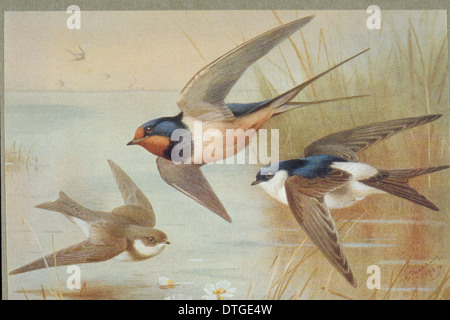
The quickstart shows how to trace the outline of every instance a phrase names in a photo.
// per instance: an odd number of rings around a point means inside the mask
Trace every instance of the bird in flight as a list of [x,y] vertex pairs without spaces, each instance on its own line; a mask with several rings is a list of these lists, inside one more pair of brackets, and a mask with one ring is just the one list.
[[[225,99],[233,87],[248,68],[272,49],[312,20],[314,16],[309,16],[291,22],[268,31],[238,46],[201,69],[187,84],[181,92],[177,104],[182,112],[175,116],[159,118],[146,122],[138,127],[133,138],[127,145],[138,145],[157,156],[156,162],[161,177],[168,184],[196,201],[229,222],[231,218],[201,171],[201,166],[234,155],[247,146],[250,140],[242,136],[251,130],[255,132],[272,117],[293,109],[308,105],[360,97],[347,97],[309,102],[290,102],[297,94],[310,84],[336,68],[367,51],[367,49],[349,58],[282,94],[269,100],[253,103],[226,103]],[[201,123],[203,132],[213,129],[222,133],[223,140],[221,152],[212,153],[205,159],[205,151],[211,149],[217,142],[204,143],[203,137],[193,134],[196,123]],[[237,133],[232,141],[225,141],[226,130],[233,130]],[[178,152],[180,144],[189,146],[191,150]],[[180,131],[186,132],[183,138],[174,138],[174,134]],[[182,161],[174,161],[174,154],[179,158],[182,152]],[[242,137],[245,143],[237,143]]]
[[416,169],[379,170],[368,164],[359,162],[357,153],[376,143],[404,130],[428,123],[437,119],[442,115],[429,115],[418,117],[393,120],[365,125],[331,134],[324,137],[314,142],[305,148],[305,158],[286,160],[262,168],[256,175],[256,180],[251,184],[261,186],[269,195],[288,206],[298,223],[331,263],[344,277],[350,284],[356,287],[356,281],[342,248],[336,227],[329,209],[348,207],[370,195],[378,193],[388,193],[409,200],[433,210],[439,210],[436,206],[408,184],[408,179],[421,175],[447,169],[449,165]]
[[109,212],[91,210],[82,206],[70,198],[63,192],[59,192],[59,197],[56,201],[42,203],[36,206],[37,208],[59,212],[81,228],[87,239],[77,244],[64,248],[9,272],[10,275],[18,274],[48,267],[68,265],[86,263],[92,263],[104,261],[114,258],[124,261],[138,261],[148,259],[161,253],[165,246],[170,244],[165,233],[155,228],[155,214],[148,199],[126,173],[112,161],[108,161],[123,198],[125,205],[116,208]]
[[79,52],[74,52],[68,49],[65,49],[75,57],[70,61],[78,61],[85,60],[86,58],[86,54],[84,49],[89,46],[91,45],[87,44],[83,46],[78,45]]

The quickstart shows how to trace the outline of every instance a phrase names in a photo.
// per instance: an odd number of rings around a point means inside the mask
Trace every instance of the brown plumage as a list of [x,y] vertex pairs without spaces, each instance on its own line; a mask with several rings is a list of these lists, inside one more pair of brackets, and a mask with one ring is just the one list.
[[109,159],[110,166],[123,197],[125,204],[108,212],[90,210],[80,205],[61,191],[56,201],[39,204],[35,207],[46,210],[60,212],[81,228],[88,239],[50,254],[43,257],[14,270],[8,274],[12,275],[27,272],[48,267],[97,262],[108,260],[115,257],[130,260],[140,260],[147,259],[160,253],[166,244],[169,244],[166,233],[155,228],[155,216],[150,203],[144,194],[124,171]]
[[362,183],[386,192],[411,201],[436,211],[440,210],[430,201],[424,196],[420,194],[408,184],[409,179],[418,176],[446,169],[450,167],[450,166],[446,165],[444,166],[439,166],[421,169],[410,169],[388,170],[383,170],[379,171],[379,174],[369,179],[360,180]]

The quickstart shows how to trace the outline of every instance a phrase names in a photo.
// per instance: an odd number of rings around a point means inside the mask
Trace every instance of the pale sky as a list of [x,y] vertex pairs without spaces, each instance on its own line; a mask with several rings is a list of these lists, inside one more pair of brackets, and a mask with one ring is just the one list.
[[[10,91],[93,91],[138,90],[181,90],[190,78],[208,62],[212,61],[242,42],[279,25],[272,11],[81,11],[81,30],[69,30],[65,23],[70,14],[63,12],[5,12],[5,90]],[[317,16],[302,31],[307,45],[314,56],[311,60],[316,63],[325,59],[323,50],[318,60],[317,53],[321,28],[327,42],[328,50],[345,58],[373,45],[373,40],[379,42],[379,30],[367,30],[366,21],[369,15],[364,11],[277,11],[284,23],[312,14]],[[420,19],[420,13],[393,11],[389,13],[402,39],[406,37],[401,31],[407,30],[408,17]],[[300,69],[296,70],[295,55],[289,42],[285,41],[282,46],[284,57],[292,66],[292,72],[302,81]],[[277,47],[264,63],[270,68],[283,65],[283,58]],[[68,51],[79,52],[78,46],[85,47],[86,59],[81,61],[70,61],[75,57]],[[297,32],[293,37],[303,51],[301,34]],[[445,10],[438,17],[445,19],[437,23],[438,27],[446,19]],[[201,56],[185,35],[189,36],[200,51]],[[286,73],[278,72],[276,77],[286,77]],[[376,54],[376,47],[369,53]]]

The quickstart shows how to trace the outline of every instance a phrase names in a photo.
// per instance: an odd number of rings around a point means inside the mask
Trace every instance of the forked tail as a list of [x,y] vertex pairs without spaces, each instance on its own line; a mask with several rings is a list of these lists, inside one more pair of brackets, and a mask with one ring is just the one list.
[[277,110],[274,115],[280,114],[295,108],[301,107],[305,105],[311,104],[328,102],[349,99],[362,97],[363,96],[346,97],[334,99],[313,102],[307,103],[301,103],[297,104],[293,103],[288,104],[298,93],[315,81],[319,79],[327,74],[333,70],[355,58],[371,49],[368,48],[345,60],[337,64],[325,71],[319,74],[297,86],[282,94],[268,101],[265,106],[269,106]]
[[64,215],[79,218],[87,221],[91,220],[95,217],[96,213],[95,212],[84,207],[79,204],[68,196],[63,192],[61,191],[57,200],[53,202],[46,202],[36,205],[37,208],[63,213]]
[[427,198],[420,194],[408,184],[408,180],[414,177],[446,169],[450,167],[450,166],[446,165],[444,166],[440,166],[421,169],[412,169],[386,170],[380,171],[377,175],[369,179],[361,180],[362,183],[386,192],[409,200],[433,210],[439,211],[439,209],[430,201]]

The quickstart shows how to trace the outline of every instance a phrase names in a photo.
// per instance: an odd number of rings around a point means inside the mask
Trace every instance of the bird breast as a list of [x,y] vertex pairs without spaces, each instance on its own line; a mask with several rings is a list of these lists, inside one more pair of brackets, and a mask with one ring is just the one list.
[[267,181],[259,183],[258,185],[264,189],[267,193],[275,199],[286,205],[288,204],[287,199],[285,188],[284,183],[285,185],[285,182],[288,177],[288,173],[284,170],[280,170],[275,174],[273,178]]
[[124,254],[117,258],[123,261],[134,261],[147,259],[155,256],[161,253],[165,247],[167,245],[163,243],[159,243],[155,245],[151,245],[145,244],[141,239],[135,239],[137,240],[129,241],[126,253],[128,254]]

